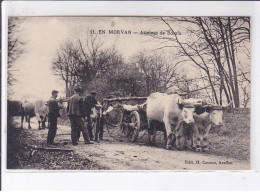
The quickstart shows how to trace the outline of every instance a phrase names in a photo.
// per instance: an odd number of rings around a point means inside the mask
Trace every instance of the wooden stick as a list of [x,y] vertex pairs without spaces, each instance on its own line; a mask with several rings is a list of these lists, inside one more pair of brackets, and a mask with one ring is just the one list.
[[61,148],[54,148],[40,147],[35,146],[34,148],[33,146],[33,149],[38,150],[55,151],[63,151],[70,152],[73,151],[71,152],[75,151],[73,149]]
[[122,101],[137,100],[145,100],[148,98],[146,97],[120,97],[118,98],[112,98],[110,99],[106,98],[102,100],[105,101],[110,102],[117,101]]
[[[102,100],[108,102],[118,101],[122,101],[137,100],[145,100],[148,98],[146,97],[120,97],[116,98],[106,98]],[[181,96],[185,96],[188,94],[186,93],[175,93]]]

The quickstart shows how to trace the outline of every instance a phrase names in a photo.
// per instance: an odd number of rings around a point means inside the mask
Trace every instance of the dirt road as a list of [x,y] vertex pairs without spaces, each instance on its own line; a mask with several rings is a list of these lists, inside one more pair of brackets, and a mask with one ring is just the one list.
[[[78,146],[72,146],[70,138],[70,127],[61,125],[59,125],[57,134],[55,140],[58,144],[57,147],[72,148],[76,154],[80,155],[83,159],[91,161],[112,170],[243,170],[250,169],[250,165],[249,162],[241,161],[234,159],[211,155],[203,153],[199,153],[188,151],[167,150],[162,148],[153,147],[118,141],[106,135],[104,139],[101,143],[96,143],[92,145],[85,145],[82,136]],[[31,123],[33,134],[31,138],[35,138],[42,142],[46,141],[48,130],[37,130],[38,125],[35,119],[33,118]],[[17,118],[15,123],[20,123]],[[26,131],[27,124],[26,123],[25,129]]]

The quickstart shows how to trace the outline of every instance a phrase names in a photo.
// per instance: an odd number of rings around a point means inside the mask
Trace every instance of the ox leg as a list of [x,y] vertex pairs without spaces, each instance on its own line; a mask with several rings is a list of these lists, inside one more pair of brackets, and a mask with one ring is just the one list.
[[183,132],[184,128],[183,126],[183,122],[181,119],[177,124],[174,131],[175,131],[176,137],[176,148],[180,150],[184,149],[183,148],[183,141],[182,143],[184,133]]
[[199,152],[202,150],[201,147],[201,139],[202,139],[200,135],[198,136],[196,142],[197,140],[196,147],[196,151]]
[[203,136],[202,141],[202,151],[204,152],[208,152],[209,148],[208,147],[207,137],[205,136]]
[[190,148],[191,150],[194,149],[194,128],[192,128],[192,131],[191,129],[189,139],[190,143]]
[[152,132],[152,146],[155,146],[155,142],[157,129],[158,127],[156,123],[153,125]]
[[21,129],[23,129],[24,116],[23,114],[21,117]]
[[208,139],[208,134],[211,127],[211,125],[209,125],[206,129],[206,131],[204,135],[203,134],[202,143],[202,151],[207,152],[209,151],[207,137]]
[[148,120],[148,145],[151,145],[152,143],[152,132],[154,123],[153,122]]
[[167,144],[167,134],[165,130],[164,132],[164,144],[165,148]]
[[186,150],[188,149],[188,136],[185,134],[184,133],[183,140],[183,149]]
[[176,148],[179,150],[181,150],[181,134],[178,132],[176,132]]
[[42,129],[41,128],[40,126],[41,122],[42,121],[38,121],[38,130]]
[[44,116],[42,120],[42,129],[45,129],[46,127],[45,123],[46,121],[47,116]]
[[167,140],[166,149],[171,149],[173,148],[172,144],[173,146],[173,134],[171,124],[169,120],[170,119],[167,119],[164,121],[167,135]]
[[[176,144],[176,138],[177,140],[176,135],[176,131],[172,131],[174,132],[173,135],[172,140],[172,144],[173,146],[175,142]],[[176,125],[174,124],[172,124],[171,128],[174,129],[176,128]]]
[[28,129],[31,129],[30,120],[30,118],[32,117],[28,116]]
[[45,129],[46,128],[45,121],[44,119],[42,122],[42,129]]
[[199,130],[196,124],[194,124],[193,127],[193,135],[194,133],[193,137],[193,141],[192,139],[194,147],[197,152],[201,151],[201,143],[200,145],[201,141],[201,136],[199,132]]

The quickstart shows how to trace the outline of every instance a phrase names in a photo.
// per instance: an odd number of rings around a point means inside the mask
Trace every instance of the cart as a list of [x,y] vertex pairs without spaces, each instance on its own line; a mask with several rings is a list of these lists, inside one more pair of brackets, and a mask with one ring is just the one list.
[[139,132],[144,130],[147,129],[146,107],[146,103],[136,105],[132,105],[122,104],[122,102],[129,101],[136,101],[138,102],[142,101],[146,101],[147,97],[127,97],[123,98],[118,98],[104,99],[103,102],[106,108],[110,104],[117,103],[113,105],[111,105],[115,108],[120,110],[121,111],[119,123],[115,125],[110,123],[104,118],[104,123],[106,123],[108,129],[108,126],[116,127],[120,127],[119,128],[123,136],[127,138],[132,142],[136,142],[138,138]]

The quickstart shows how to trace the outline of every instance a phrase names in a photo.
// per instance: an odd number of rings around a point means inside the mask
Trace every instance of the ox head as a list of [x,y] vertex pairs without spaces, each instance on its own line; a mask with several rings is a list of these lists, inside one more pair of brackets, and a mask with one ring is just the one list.
[[196,99],[190,98],[188,99],[183,100],[181,104],[180,104],[178,100],[179,108],[183,109],[182,110],[182,117],[185,122],[185,123],[190,124],[194,123],[194,113],[201,109],[198,108],[205,106],[203,105],[207,104],[205,100],[203,99]]
[[209,114],[209,118],[213,125],[220,126],[224,125],[223,124],[223,111],[227,109],[231,104],[231,102],[229,105],[225,106],[217,105],[213,104],[209,104],[204,108],[206,108],[206,112],[210,113]]
[[181,116],[184,122],[188,124],[190,124],[194,123],[194,121],[193,114],[195,110],[195,106],[192,104],[186,103],[182,101],[183,102],[179,102],[179,99],[178,101],[178,105],[181,110]]

